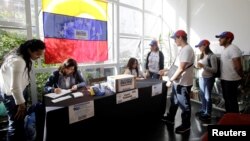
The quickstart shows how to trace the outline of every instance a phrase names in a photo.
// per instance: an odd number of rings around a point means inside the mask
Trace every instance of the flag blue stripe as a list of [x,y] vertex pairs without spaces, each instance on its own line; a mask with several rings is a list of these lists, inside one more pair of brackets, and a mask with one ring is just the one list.
[[105,21],[96,20],[84,18],[83,18],[61,15],[45,12],[43,12],[44,23],[44,34],[45,38],[55,38],[70,39],[85,40],[96,41],[94,40],[101,41],[106,41],[107,39],[107,22]]

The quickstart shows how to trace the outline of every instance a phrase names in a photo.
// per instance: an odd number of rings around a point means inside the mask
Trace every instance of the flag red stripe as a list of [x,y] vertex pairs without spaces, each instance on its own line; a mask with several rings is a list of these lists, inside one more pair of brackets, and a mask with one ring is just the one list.
[[74,40],[63,39],[49,38],[45,38],[44,41],[46,45],[45,59],[45,63],[47,64],[62,63],[65,59],[70,58],[77,60],[77,62],[81,63],[106,61],[108,58],[108,46],[107,41],[94,41]]

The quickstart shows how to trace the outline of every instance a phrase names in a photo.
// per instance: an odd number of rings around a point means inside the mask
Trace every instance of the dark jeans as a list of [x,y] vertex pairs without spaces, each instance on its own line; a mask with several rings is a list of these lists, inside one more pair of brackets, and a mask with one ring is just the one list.
[[240,80],[236,81],[231,81],[221,80],[221,85],[222,89],[223,97],[225,101],[225,108],[227,113],[239,113],[239,109],[237,97],[239,94],[238,89],[239,83],[240,85]]
[[[15,103],[13,96],[7,96],[6,94],[2,94],[4,101],[3,101],[7,111],[8,117],[9,126],[8,127],[7,137],[7,141],[26,141],[26,136],[24,126],[24,116],[22,119],[18,119],[18,120],[14,118],[17,112],[18,107]],[[27,100],[28,93],[27,92],[27,87],[23,92],[23,94],[26,100]]]
[[203,114],[211,115],[212,110],[212,106],[211,93],[214,85],[215,79],[214,77],[206,78],[201,77],[200,79],[199,77],[199,82],[200,92],[201,100],[202,104],[201,111],[205,113]]
[[159,79],[160,77],[160,75],[156,73],[152,72],[149,72],[150,76],[150,78],[155,79]]
[[174,84],[172,87],[171,102],[171,104],[169,110],[168,116],[173,119],[175,118],[176,113],[178,109],[178,107],[180,107],[182,111],[181,115],[182,121],[182,125],[188,127],[190,127],[191,110],[190,97],[191,87],[193,86],[183,86]]

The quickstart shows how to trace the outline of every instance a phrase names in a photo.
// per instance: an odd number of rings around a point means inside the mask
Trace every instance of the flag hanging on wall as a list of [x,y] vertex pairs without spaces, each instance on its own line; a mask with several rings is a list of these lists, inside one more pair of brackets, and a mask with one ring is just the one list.
[[80,63],[89,62],[98,62],[108,60],[107,30],[107,0],[42,0],[43,17],[44,41],[46,45],[45,58],[45,63],[50,64],[63,62],[66,58],[72,58],[76,60]]

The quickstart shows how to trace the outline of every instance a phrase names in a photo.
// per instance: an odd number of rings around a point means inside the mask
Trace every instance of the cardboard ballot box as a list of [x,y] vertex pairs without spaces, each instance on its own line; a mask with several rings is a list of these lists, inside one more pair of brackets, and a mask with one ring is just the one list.
[[135,89],[136,83],[136,79],[134,75],[124,74],[120,75],[110,76],[107,77],[107,81],[108,85],[113,92],[119,92],[126,91],[128,90]]

